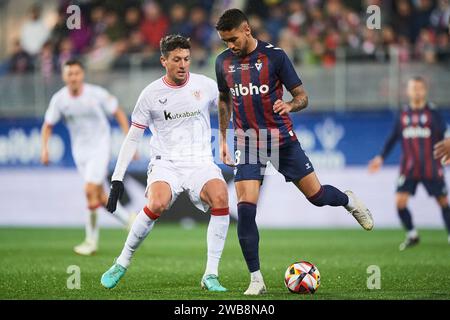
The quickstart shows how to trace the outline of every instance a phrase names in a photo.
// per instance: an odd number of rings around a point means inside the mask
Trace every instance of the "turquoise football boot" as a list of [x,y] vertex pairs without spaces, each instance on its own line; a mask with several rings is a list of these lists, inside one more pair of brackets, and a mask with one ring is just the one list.
[[228,290],[220,284],[218,280],[218,276],[217,276],[213,274],[209,274],[204,276],[201,281],[201,286],[202,288],[212,292],[225,292]]
[[115,264],[107,271],[102,275],[101,279],[101,283],[105,288],[110,289],[114,288],[125,274],[127,269],[117,263],[113,263]]

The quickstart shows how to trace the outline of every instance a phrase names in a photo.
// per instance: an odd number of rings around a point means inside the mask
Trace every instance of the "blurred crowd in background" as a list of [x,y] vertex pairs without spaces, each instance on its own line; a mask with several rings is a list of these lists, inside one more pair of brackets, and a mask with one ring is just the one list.
[[[450,63],[449,26],[450,0],[367,0],[363,1],[321,0],[242,0],[242,8],[249,17],[253,32],[257,38],[282,47],[297,65],[319,65],[332,68],[343,54],[346,61],[364,61],[387,62],[391,57],[391,49],[396,49],[397,57],[401,63],[416,61],[428,63]],[[59,4],[58,19],[53,28],[48,28],[43,21],[39,4],[29,9],[27,22],[20,26],[20,39],[15,40],[13,51],[2,64],[4,73],[24,73],[39,69],[44,76],[59,72],[59,68],[66,60],[76,57],[82,58],[87,68],[93,71],[120,69],[154,67],[159,65],[159,40],[165,34],[176,33],[190,37],[192,46],[192,61],[198,67],[213,65],[216,54],[225,49],[214,27],[220,15],[230,2],[225,0],[207,1],[124,1],[104,0],[80,1],[81,15],[81,29],[69,30],[66,25],[67,6],[77,2],[61,0]],[[375,4],[381,7],[381,30],[370,30],[365,26],[369,15],[366,11],[367,6]]]

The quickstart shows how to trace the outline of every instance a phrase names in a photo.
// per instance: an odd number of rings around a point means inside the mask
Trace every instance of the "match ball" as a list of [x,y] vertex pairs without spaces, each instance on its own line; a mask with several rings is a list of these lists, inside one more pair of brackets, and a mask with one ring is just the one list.
[[306,261],[300,261],[292,264],[288,267],[285,273],[285,284],[289,291],[293,293],[304,294],[311,294],[315,293],[320,285],[320,273],[316,266]]

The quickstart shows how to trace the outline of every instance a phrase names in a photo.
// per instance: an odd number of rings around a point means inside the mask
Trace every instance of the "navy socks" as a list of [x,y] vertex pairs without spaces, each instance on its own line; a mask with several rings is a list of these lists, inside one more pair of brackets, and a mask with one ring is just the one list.
[[349,200],[347,195],[338,189],[333,186],[329,185],[322,185],[320,190],[313,196],[307,199],[316,206],[322,207],[326,205],[335,206],[345,206],[348,204]]
[[237,228],[238,236],[242,252],[246,261],[248,268],[250,272],[254,272],[260,269],[259,256],[259,234],[256,222],[255,220],[256,216],[256,204],[251,203],[247,202],[238,202],[238,223]]
[[398,209],[398,214],[404,228],[408,231],[410,231],[414,229],[413,223],[412,221],[412,217],[409,210],[406,208],[402,209]]

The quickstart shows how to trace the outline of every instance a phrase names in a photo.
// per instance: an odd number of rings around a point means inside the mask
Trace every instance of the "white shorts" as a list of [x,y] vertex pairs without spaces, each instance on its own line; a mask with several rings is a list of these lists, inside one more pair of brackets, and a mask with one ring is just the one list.
[[186,191],[192,203],[201,211],[206,212],[209,210],[209,205],[201,200],[200,194],[204,185],[209,181],[213,179],[219,179],[225,182],[220,168],[213,162],[198,163],[163,160],[153,160],[149,165],[148,172],[147,187],[144,195],[147,197],[147,191],[151,184],[158,181],[162,181],[168,183],[171,189],[172,197],[168,208],[170,208],[177,198],[180,193]]
[[75,161],[77,169],[83,178],[85,183],[91,183],[101,185],[105,182],[108,171],[109,157],[109,153],[105,152],[106,153],[98,153],[94,156],[92,156],[86,159]]

